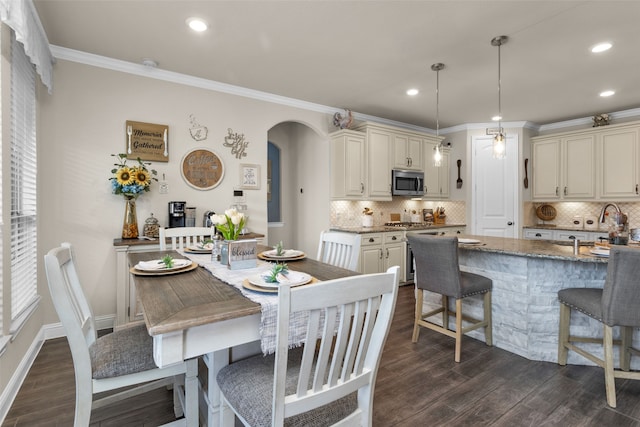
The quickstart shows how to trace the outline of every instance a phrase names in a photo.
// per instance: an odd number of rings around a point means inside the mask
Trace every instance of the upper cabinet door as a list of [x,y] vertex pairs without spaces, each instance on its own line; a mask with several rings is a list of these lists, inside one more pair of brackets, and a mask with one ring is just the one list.
[[639,172],[638,169],[639,162],[638,137],[639,129],[619,129],[602,133],[599,153],[602,162],[602,166],[600,178],[600,189],[601,197],[610,199],[629,198],[638,199]]
[[535,141],[532,145],[532,195],[533,199],[544,200],[553,200],[560,199],[560,168],[561,144],[559,138],[553,138],[544,140]]
[[422,152],[423,138],[415,136],[410,136],[407,134],[395,133],[392,135],[393,139],[392,153],[393,155],[393,168],[397,169],[416,170],[423,170]]
[[562,148],[563,152],[562,159],[562,174],[563,180],[562,197],[566,199],[589,199],[594,198],[596,194],[595,187],[595,135],[581,135],[581,136],[562,138]]

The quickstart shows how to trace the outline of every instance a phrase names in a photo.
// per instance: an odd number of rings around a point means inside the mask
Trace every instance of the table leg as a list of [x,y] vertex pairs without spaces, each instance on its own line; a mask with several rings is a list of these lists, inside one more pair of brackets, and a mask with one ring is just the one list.
[[228,408],[222,412],[220,406],[220,392],[217,384],[216,377],[220,369],[229,364],[229,349],[224,349],[203,355],[203,360],[207,368],[207,388],[204,398],[206,404],[205,406],[207,413],[207,427],[214,427],[233,426],[235,417],[233,412]]

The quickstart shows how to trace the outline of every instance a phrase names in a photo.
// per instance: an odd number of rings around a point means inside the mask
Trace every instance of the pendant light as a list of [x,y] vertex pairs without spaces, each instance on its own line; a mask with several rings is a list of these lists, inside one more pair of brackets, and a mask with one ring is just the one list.
[[506,138],[501,125],[502,116],[501,109],[501,46],[508,41],[508,37],[503,35],[504,36],[497,36],[491,40],[491,46],[498,46],[498,132],[494,135],[493,146],[493,157],[497,159],[503,159],[506,154]]
[[[442,63],[436,63],[431,65],[431,69],[436,72],[436,128],[436,137],[439,137],[439,71],[444,69],[445,65]],[[442,157],[441,148],[442,145],[440,141],[434,149],[434,166],[437,167],[441,166]]]

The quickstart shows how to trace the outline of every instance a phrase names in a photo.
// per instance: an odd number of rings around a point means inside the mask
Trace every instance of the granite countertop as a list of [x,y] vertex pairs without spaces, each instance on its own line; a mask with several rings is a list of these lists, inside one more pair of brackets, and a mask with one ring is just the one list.
[[569,225],[544,224],[536,224],[532,225],[523,226],[523,229],[544,229],[553,230],[574,231],[593,232],[604,233],[608,233],[608,227],[600,227],[591,229],[583,228],[578,228],[569,224]]
[[479,240],[480,244],[459,244],[461,250],[479,251],[528,257],[594,263],[607,263],[608,258],[593,255],[589,252],[593,247],[592,242],[581,245],[579,255],[573,255],[573,241],[562,241],[518,239],[483,236],[462,235],[458,238],[467,238]]
[[370,227],[354,226],[349,227],[333,226],[329,227],[333,231],[338,231],[361,234],[372,233],[402,231],[408,231],[449,228],[460,227],[466,227],[466,224],[446,224],[432,225],[420,224],[422,225],[402,226],[385,226],[383,225]]

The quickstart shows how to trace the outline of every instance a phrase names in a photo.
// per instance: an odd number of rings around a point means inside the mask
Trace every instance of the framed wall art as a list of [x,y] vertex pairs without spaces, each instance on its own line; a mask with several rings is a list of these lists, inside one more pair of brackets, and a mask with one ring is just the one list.
[[140,158],[142,160],[162,162],[169,162],[168,141],[168,131],[169,127],[165,125],[131,121],[127,120],[125,130],[125,149],[127,154],[127,158],[132,159]]
[[260,189],[260,165],[254,164],[240,164],[240,188],[245,189],[251,189],[256,190]]
[[222,160],[216,153],[205,148],[197,148],[189,151],[183,156],[181,164],[181,173],[187,184],[196,189],[201,190],[206,190],[213,189],[221,183],[224,176],[224,165]]

